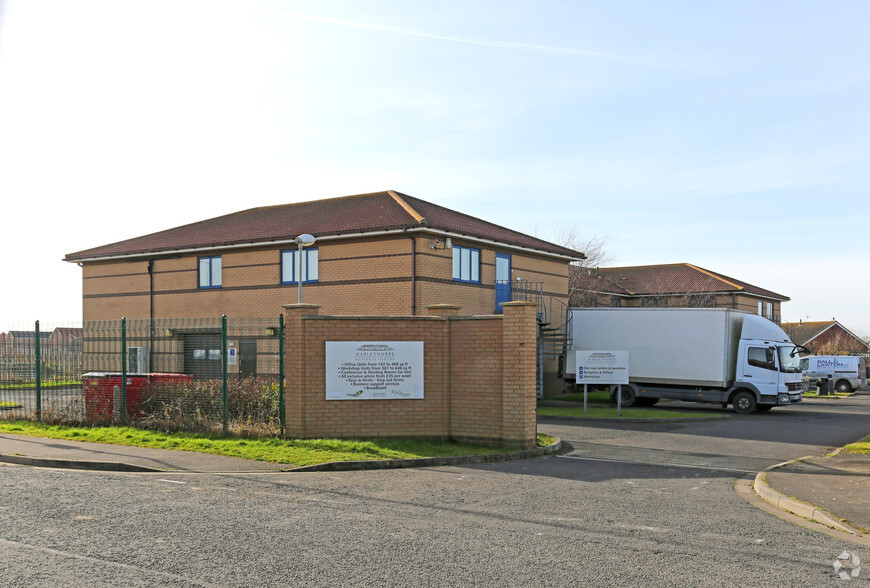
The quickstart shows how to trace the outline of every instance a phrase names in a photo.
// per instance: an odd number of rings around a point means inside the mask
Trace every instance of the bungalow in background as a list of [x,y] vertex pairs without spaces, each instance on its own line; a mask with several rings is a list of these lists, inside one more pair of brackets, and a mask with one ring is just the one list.
[[870,357],[870,344],[835,320],[829,321],[803,321],[783,323],[782,326],[793,342],[808,348],[816,355],[862,355]]
[[781,319],[781,304],[791,298],[688,263],[608,268],[587,268],[572,266],[571,271],[570,298],[572,307],[695,307],[728,308],[756,313],[778,323]]

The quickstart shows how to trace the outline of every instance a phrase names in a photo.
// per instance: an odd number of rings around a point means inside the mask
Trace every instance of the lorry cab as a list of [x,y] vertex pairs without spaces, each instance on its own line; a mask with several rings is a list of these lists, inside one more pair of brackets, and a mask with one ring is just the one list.
[[736,367],[735,380],[729,395],[736,411],[741,413],[764,412],[777,405],[795,404],[802,401],[802,376],[797,346],[791,342],[785,332],[777,325],[762,317],[746,316],[743,322],[739,341],[738,360]]

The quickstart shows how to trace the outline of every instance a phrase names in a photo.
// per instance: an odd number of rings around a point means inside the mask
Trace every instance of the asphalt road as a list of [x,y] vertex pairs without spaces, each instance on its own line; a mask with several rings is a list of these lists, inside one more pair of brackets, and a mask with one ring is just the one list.
[[[793,457],[816,455],[870,433],[870,395],[846,400],[822,401],[714,422],[652,424],[635,423],[541,422],[538,429],[561,437],[567,445],[561,454],[547,458],[476,466],[336,473],[213,475],[124,474],[50,470],[17,466],[0,466],[0,586],[481,586],[840,586],[831,564],[844,551],[856,552],[869,563],[870,553],[847,542],[790,523],[753,506],[736,494],[732,486],[745,474]],[[870,564],[860,577],[848,585],[870,585]]]

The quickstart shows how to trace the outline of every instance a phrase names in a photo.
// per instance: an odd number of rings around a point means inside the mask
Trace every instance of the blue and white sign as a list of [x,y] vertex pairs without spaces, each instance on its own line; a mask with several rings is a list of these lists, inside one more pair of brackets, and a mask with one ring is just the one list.
[[629,355],[627,351],[576,351],[576,361],[577,369],[576,380],[577,384],[629,384]]

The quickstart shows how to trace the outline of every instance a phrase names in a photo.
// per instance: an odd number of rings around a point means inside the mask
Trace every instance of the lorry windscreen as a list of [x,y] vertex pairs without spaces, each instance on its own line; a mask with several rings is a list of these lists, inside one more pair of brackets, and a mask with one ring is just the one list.
[[801,359],[798,355],[794,346],[781,346],[777,348],[780,362],[781,371],[787,373],[801,373],[800,361]]

